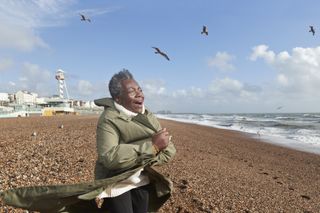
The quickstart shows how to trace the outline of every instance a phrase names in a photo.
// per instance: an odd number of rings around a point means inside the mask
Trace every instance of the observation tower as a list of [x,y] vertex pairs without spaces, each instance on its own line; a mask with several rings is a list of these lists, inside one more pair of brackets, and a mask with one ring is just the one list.
[[69,101],[69,96],[65,80],[64,72],[65,73],[62,69],[58,69],[55,76],[56,80],[58,80],[58,93],[60,98],[63,99],[64,99],[64,91],[66,92],[67,98]]

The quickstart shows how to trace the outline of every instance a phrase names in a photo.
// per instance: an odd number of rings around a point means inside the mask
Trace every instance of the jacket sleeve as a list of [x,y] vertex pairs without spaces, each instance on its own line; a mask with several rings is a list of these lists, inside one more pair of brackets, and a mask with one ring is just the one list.
[[[167,147],[159,152],[158,155],[157,154],[155,158],[156,162],[155,161],[154,165],[160,165],[168,162],[172,159],[176,152],[175,146],[174,145],[171,139]],[[161,130],[162,128],[158,120],[154,114],[152,113],[150,113],[149,118],[152,124],[156,127],[157,131]]]
[[164,149],[159,152],[157,156],[156,154],[156,161],[154,165],[159,165],[167,163],[172,159],[176,152],[175,146],[174,145],[170,139],[169,145]]
[[128,144],[119,144],[120,135],[116,127],[108,120],[104,119],[101,123],[100,121],[97,128],[97,143],[98,161],[103,164],[106,169],[111,170],[125,170],[141,164],[147,159],[151,159],[154,158],[154,152],[151,139],[147,139]]

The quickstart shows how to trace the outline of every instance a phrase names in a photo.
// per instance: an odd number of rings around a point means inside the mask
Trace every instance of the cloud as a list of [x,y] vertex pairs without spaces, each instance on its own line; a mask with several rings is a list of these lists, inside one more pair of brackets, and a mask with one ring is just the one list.
[[[95,82],[93,83],[87,80],[83,80],[83,79],[78,80],[70,79],[67,75],[65,79],[69,97],[70,99],[79,100],[92,101],[92,100],[104,97],[110,97],[107,87],[105,82]],[[67,98],[66,96],[65,94],[65,98]]]
[[39,95],[46,96],[52,95],[52,94],[54,87],[54,83],[53,85],[54,80],[53,75],[47,70],[40,67],[39,65],[30,63],[26,61],[23,65],[21,76],[16,84],[16,88],[17,87],[20,89],[28,90],[29,91],[38,93]]
[[188,93],[186,89],[178,89],[180,90],[173,91],[172,96],[172,97],[177,98],[184,98],[188,96]]
[[142,87],[144,94],[149,96],[158,95],[162,95],[166,94],[166,91],[164,82],[160,80],[144,80],[146,81],[142,81],[141,87]]
[[144,93],[147,106],[149,106],[154,110],[160,110],[169,109],[175,106],[189,105],[190,100],[192,102],[194,98],[198,99],[196,98],[202,97],[202,89],[200,88],[193,87],[185,89],[177,89],[169,92],[164,81],[160,80],[144,80],[146,81],[142,81],[142,86]]
[[[41,96],[50,96],[59,94],[59,89],[58,82],[55,78],[54,74],[47,70],[40,67],[39,65],[26,62],[23,65],[22,71],[16,82],[9,83],[10,91],[16,92],[19,90],[25,90],[37,93]],[[70,81],[70,79],[65,79],[66,87],[68,88],[64,88],[64,95],[67,99],[67,95],[72,99],[79,99],[83,100],[87,99],[104,97],[106,96],[105,85],[98,83],[94,85],[90,82],[86,80]]]
[[170,91],[166,88],[166,84],[162,81],[152,80],[142,83],[146,99],[146,105],[154,111],[167,110],[174,112],[223,112],[231,111],[235,104],[242,105],[249,105],[247,104],[258,102],[260,96],[263,92],[261,87],[244,83],[235,79],[227,77],[213,80],[209,85],[206,85],[202,88],[192,86],[188,88],[182,88]]
[[277,80],[279,84],[283,86],[287,86],[288,85],[288,81],[287,77],[283,74],[280,74],[277,76]]
[[0,31],[2,32],[0,35],[0,48],[11,48],[16,49],[20,51],[30,51],[37,47],[41,47],[46,48],[49,46],[38,36],[37,36],[34,30],[26,28],[27,27],[16,27],[12,28],[11,26],[5,25],[0,25]]
[[297,96],[304,96],[304,97],[317,95],[320,88],[320,46],[312,48],[305,48],[299,47],[293,48],[291,54],[286,51],[283,51],[277,54],[274,51],[268,50],[268,46],[264,45],[260,45],[253,48],[252,54],[250,58],[253,60],[257,60],[259,58],[263,59],[267,64],[274,68],[277,72],[276,82],[281,90],[286,93],[291,93]]
[[205,93],[206,92],[202,90],[204,89],[193,87],[193,86],[187,89],[178,89],[171,92],[168,92],[168,90],[165,85],[165,82],[161,80],[144,80],[146,81],[142,81],[142,85],[143,91],[146,97],[153,99],[157,99],[160,97],[164,97],[169,98],[167,97],[176,98],[185,97],[183,98],[203,97]]
[[181,98],[188,99],[193,99],[204,98],[206,95],[206,91],[203,89],[192,86],[189,88],[183,89],[179,89],[174,91],[170,94],[173,98],[177,98],[177,99]]
[[[40,28],[47,27],[55,27],[65,25],[68,19],[79,15],[79,11],[72,11],[71,6],[78,2],[75,0],[21,0],[17,1],[7,0],[2,0],[0,3],[0,48],[10,48],[22,51],[31,51],[37,48],[49,48],[49,46],[39,34]],[[101,7],[96,9],[85,9],[81,11],[88,11],[93,16],[102,14],[113,11],[115,8],[103,8]]]
[[93,94],[94,92],[94,88],[93,86],[89,81],[85,80],[79,80],[77,86],[77,90],[80,96],[89,96]]
[[9,81],[8,84],[12,87],[13,87],[17,84],[15,82]]
[[14,74],[16,77],[16,79],[12,79],[7,82],[2,82],[0,85],[0,90],[11,93],[15,93],[20,90],[26,90],[30,92],[34,92],[39,94],[39,96],[50,96],[57,93],[58,87],[51,72],[47,70],[42,68],[39,65],[26,62],[19,66],[20,72]]
[[234,58],[234,57],[226,52],[218,52],[213,58],[209,59],[208,64],[211,67],[215,67],[222,71],[231,71],[235,69],[231,62]]
[[225,79],[220,79],[214,80],[210,86],[209,85],[209,90],[214,93],[216,94],[224,92],[232,93],[236,94],[240,92],[243,87],[243,84],[237,80],[232,79],[228,78],[223,78]]
[[16,91],[16,83],[12,81],[8,81],[10,82],[1,82],[0,87],[0,92],[13,93],[17,92]]
[[275,54],[273,51],[268,51],[268,48],[270,48],[266,45],[260,45],[252,48],[253,51],[250,57],[250,59],[254,61],[258,59],[256,58],[263,58],[270,63],[274,62]]
[[13,61],[12,60],[8,58],[3,58],[5,59],[0,60],[0,72],[3,71],[5,71],[13,65]]
[[121,8],[119,7],[110,7],[108,8],[97,8],[85,9],[79,10],[78,9],[77,14],[81,13],[82,14],[88,15],[90,18],[96,16],[102,15],[108,13],[113,12]]
[[192,86],[190,92],[192,97],[196,97],[201,98],[205,97],[205,91],[201,88],[197,88]]
[[13,48],[22,51],[30,51],[38,47],[44,48],[49,47],[38,34],[37,30],[42,27],[46,27],[56,25],[58,24],[59,16],[72,1],[64,0],[66,1],[42,0],[24,0],[16,1],[4,0],[0,2],[0,32],[1,30],[0,39],[0,47],[9,48]]
[[231,78],[226,77],[222,79],[216,79],[208,86],[208,90],[209,96],[217,101],[220,101],[224,103],[241,102],[255,101],[258,97],[258,94],[261,92],[261,88],[257,86],[246,84],[243,83],[235,79],[231,79]]

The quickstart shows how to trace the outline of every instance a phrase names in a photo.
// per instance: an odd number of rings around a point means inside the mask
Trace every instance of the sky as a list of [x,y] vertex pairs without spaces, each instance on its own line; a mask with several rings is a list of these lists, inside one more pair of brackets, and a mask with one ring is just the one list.
[[[177,113],[265,113],[320,112],[320,12],[320,0],[263,0],[259,1],[249,0],[175,0],[165,0],[159,1],[147,0],[0,0],[0,92],[12,93],[23,90],[37,93],[41,96],[51,96],[58,93],[58,83],[55,76],[57,70],[62,69],[65,73],[65,81],[70,99],[92,100],[110,96],[108,89],[108,82],[113,75],[123,69],[128,69],[143,89],[145,96],[145,104],[151,111],[168,110]],[[153,47],[157,47],[168,55],[170,61],[155,53]],[[208,36],[201,34],[203,25],[208,27]],[[85,15],[91,22],[80,20],[80,13]],[[309,26],[314,26],[315,36],[309,31]]]

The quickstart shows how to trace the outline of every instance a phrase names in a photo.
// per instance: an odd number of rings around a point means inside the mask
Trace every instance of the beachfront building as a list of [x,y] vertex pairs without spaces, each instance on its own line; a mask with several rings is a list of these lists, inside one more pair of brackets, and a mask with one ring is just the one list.
[[74,105],[74,108],[78,114],[99,114],[104,109],[94,104],[94,101],[84,101],[80,100],[78,101],[73,101]]
[[0,93],[0,106],[6,106],[9,102],[9,94],[7,93]]
[[46,98],[44,97],[37,97],[35,103],[37,105],[45,104],[46,102]]
[[81,107],[86,108],[93,108],[93,104],[92,106],[93,102],[94,101],[82,101],[81,103]]
[[89,109],[96,108],[101,108],[99,107],[98,106],[94,104],[94,101],[90,101],[76,100],[71,100],[72,104],[73,107],[80,108],[84,108],[88,109],[89,107]]
[[18,91],[15,95],[15,100],[17,104],[19,104],[34,105],[36,102],[36,100],[38,96],[38,95],[39,94],[30,92],[23,90]]
[[15,94],[11,94],[13,93],[9,94],[8,93],[9,103],[13,103],[15,100]]
[[76,107],[80,107],[80,102],[82,101],[78,100],[71,100],[72,104],[72,106]]
[[21,90],[13,94],[4,93],[0,93],[0,118],[7,117],[18,117],[41,116],[47,116],[67,114],[93,114],[100,113],[101,107],[96,106],[93,101],[73,100],[62,98],[58,95],[55,95],[51,97],[38,97],[37,93],[30,92],[23,90]]
[[45,98],[43,104],[39,104],[42,108],[42,115],[47,116],[55,115],[60,114],[72,114],[74,113],[74,109],[72,106],[72,102],[66,99],[61,99],[60,97],[54,96],[55,97]]

